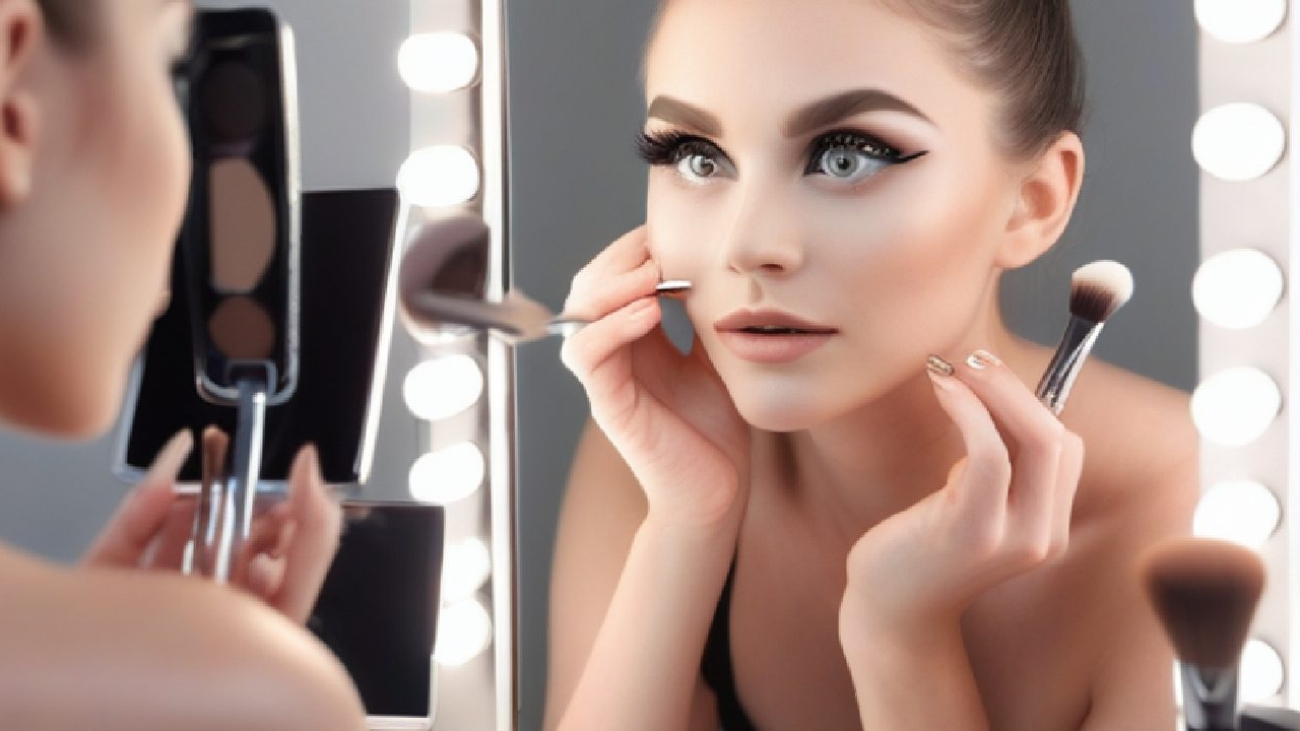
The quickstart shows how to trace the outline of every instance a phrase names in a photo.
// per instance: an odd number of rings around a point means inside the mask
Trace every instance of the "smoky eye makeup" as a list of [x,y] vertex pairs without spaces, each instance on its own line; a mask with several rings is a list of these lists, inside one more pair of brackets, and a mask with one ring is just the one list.
[[653,166],[677,164],[683,159],[693,155],[715,158],[727,157],[716,144],[702,137],[675,130],[641,131],[636,134],[636,145],[639,156],[648,164]]

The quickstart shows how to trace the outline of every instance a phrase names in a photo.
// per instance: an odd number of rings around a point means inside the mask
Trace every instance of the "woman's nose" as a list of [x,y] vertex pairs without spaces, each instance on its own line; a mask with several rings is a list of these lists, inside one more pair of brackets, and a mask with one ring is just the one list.
[[770,275],[786,275],[800,268],[804,261],[805,251],[791,203],[773,190],[752,186],[747,189],[736,189],[738,198],[729,224],[723,234],[722,250],[726,266],[733,271],[747,274],[760,272]]

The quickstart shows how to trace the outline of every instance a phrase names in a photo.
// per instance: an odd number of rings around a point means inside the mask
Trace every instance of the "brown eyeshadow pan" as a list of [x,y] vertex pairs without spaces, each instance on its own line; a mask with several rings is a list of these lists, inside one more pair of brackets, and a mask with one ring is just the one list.
[[253,299],[242,296],[228,297],[218,305],[208,322],[210,340],[226,358],[232,360],[260,360],[269,358],[274,351],[276,343],[276,327],[267,311]]
[[226,158],[213,163],[209,169],[210,252],[211,284],[218,292],[238,294],[248,293],[256,287],[270,265],[275,252],[277,234],[275,205],[268,187],[250,162],[242,158]]

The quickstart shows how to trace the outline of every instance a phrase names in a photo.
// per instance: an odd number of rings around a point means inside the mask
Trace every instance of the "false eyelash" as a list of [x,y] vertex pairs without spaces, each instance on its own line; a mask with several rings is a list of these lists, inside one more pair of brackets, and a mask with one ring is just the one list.
[[675,164],[685,157],[692,154],[710,154],[716,152],[716,146],[700,137],[679,131],[638,132],[636,136],[636,145],[639,156],[649,165],[670,165]]

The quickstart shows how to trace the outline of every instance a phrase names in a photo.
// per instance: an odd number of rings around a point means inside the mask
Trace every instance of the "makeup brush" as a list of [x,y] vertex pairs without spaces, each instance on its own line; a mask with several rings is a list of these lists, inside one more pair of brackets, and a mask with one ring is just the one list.
[[1055,353],[1036,390],[1037,397],[1055,414],[1060,414],[1075,380],[1087,356],[1108,319],[1131,298],[1134,284],[1131,274],[1125,266],[1115,261],[1101,260],[1082,266],[1073,273],[1069,306],[1071,317]]
[[[485,222],[475,216],[455,216],[424,226],[409,246],[399,273],[399,297],[403,318],[417,339],[425,334],[446,332],[449,327],[462,327],[487,331],[511,344],[518,344],[553,335],[567,335],[587,324],[585,320],[553,312],[514,288],[499,303],[483,300],[483,291],[486,278],[490,232]],[[668,280],[657,285],[655,293],[660,296],[679,296],[690,290],[691,282],[683,280]]]
[[1259,557],[1249,549],[1228,542],[1195,538],[1170,539],[1147,553],[1139,563],[1140,578],[1178,656],[1183,684],[1184,715],[1188,731],[1236,731],[1237,727],[1238,663],[1265,580],[1265,570]]

